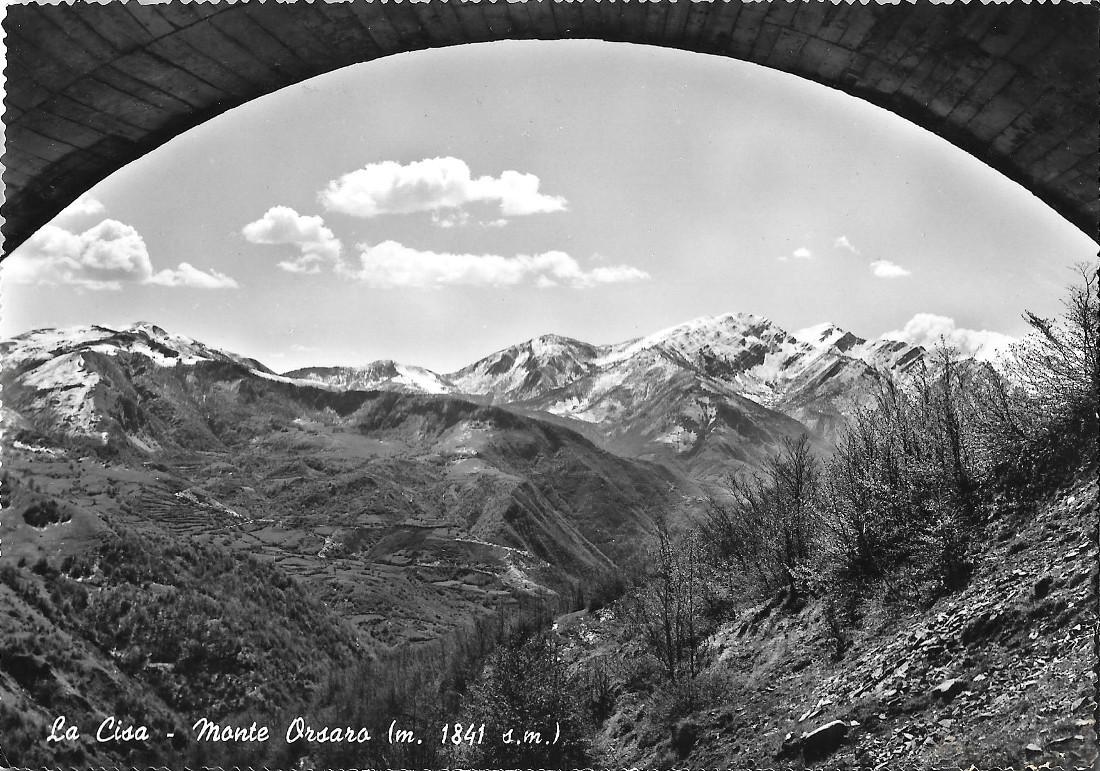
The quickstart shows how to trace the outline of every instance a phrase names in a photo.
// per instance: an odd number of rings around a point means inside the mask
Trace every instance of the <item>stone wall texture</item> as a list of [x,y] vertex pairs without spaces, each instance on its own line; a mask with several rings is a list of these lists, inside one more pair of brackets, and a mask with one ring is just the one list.
[[664,46],[745,60],[805,77],[884,107],[937,134],[1020,183],[1095,239],[1100,209],[1097,192],[1100,112],[1098,101],[1100,5],[1072,3],[934,4],[869,5],[797,0],[793,2],[582,0],[380,2],[182,3],[156,4],[9,5],[5,25],[8,54],[6,74],[3,230],[6,254],[99,180],[180,133],[248,100],[334,69],[401,52],[492,40],[589,38]]

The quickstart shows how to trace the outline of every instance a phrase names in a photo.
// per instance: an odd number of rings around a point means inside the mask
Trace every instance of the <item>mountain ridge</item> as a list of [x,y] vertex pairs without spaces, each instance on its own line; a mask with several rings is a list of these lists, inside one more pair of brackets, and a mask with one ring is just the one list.
[[[829,323],[789,333],[766,317],[746,312],[701,317],[620,343],[597,345],[561,335],[547,334],[504,348],[448,374],[387,359],[356,367],[304,367],[277,374],[259,361],[211,347],[183,335],[171,335],[153,323],[139,322],[118,330],[97,326],[32,331],[0,343],[6,371],[21,370],[19,378],[6,377],[17,399],[63,424],[71,436],[106,445],[110,432],[98,427],[89,406],[97,393],[109,392],[115,362],[138,357],[164,368],[210,364],[235,365],[265,380],[337,392],[380,391],[466,398],[474,402],[500,404],[536,418],[550,416],[618,454],[654,461],[685,472],[713,476],[760,463],[788,437],[809,433],[824,450],[844,422],[860,409],[870,406],[885,381],[905,375],[924,360],[925,349],[901,341],[867,340]],[[140,446],[144,440],[133,433],[130,440]]]

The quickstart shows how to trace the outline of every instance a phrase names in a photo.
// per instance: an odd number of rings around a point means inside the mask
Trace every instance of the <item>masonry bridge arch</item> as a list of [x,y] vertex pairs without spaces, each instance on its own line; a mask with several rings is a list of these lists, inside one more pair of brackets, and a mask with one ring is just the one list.
[[864,5],[813,0],[796,2],[571,0],[382,2],[204,3],[175,1],[164,4],[9,5],[5,25],[8,46],[3,224],[5,255],[100,179],[175,136],[231,108],[277,89],[345,66],[417,49],[508,39],[597,39],[658,45],[745,60],[808,78],[884,107],[937,134],[1023,185],[1095,240],[1100,208],[1097,193],[1098,164],[1097,37],[1100,9],[1096,4],[948,4]]

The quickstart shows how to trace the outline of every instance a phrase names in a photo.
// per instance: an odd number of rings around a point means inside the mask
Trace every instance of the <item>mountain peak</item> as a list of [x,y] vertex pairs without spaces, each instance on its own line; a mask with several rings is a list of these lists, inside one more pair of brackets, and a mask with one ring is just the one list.
[[403,364],[392,359],[380,359],[361,366],[311,367],[297,369],[283,373],[282,377],[305,383],[318,385],[339,390],[388,390],[409,393],[444,394],[454,392],[454,387],[447,379],[432,371],[421,367]]
[[729,312],[722,314],[700,317],[665,329],[648,336],[650,338],[664,338],[693,333],[699,333],[719,335],[738,334],[758,334],[764,331],[778,329],[768,317],[748,312]]
[[727,312],[721,314],[702,316],[674,326],[668,330],[684,328],[724,328],[735,327],[739,328],[759,326],[770,326],[772,323],[768,317],[748,312]]
[[168,333],[161,327],[151,322],[145,321],[136,321],[122,328],[119,331],[143,332],[147,334],[159,337],[168,337]]
[[692,357],[702,349],[740,347],[747,343],[760,342],[767,344],[782,342],[789,337],[786,332],[771,322],[767,317],[745,312],[732,312],[718,315],[700,317],[659,331],[641,338],[609,347],[609,361],[627,357],[647,348],[659,347]]
[[514,400],[520,400],[570,382],[588,371],[599,352],[596,347],[588,343],[557,334],[546,334],[498,351],[447,376],[461,392],[475,394],[489,394]]
[[529,340],[517,347],[525,347],[532,350],[544,350],[559,351],[565,349],[570,349],[580,347],[591,347],[590,345],[579,340],[561,335],[551,333],[538,336]]
[[820,350],[832,347],[843,353],[855,347],[864,345],[867,341],[830,322],[823,322],[794,332],[793,337],[797,340]]

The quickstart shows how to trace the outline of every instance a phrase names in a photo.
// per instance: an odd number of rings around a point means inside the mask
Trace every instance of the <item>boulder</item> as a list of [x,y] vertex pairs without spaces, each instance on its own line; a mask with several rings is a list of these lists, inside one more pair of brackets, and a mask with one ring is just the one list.
[[951,701],[956,695],[966,688],[968,683],[964,680],[956,678],[952,678],[945,681],[936,686],[931,690],[930,694],[932,698],[941,700],[945,702]]
[[802,734],[799,743],[803,757],[808,761],[812,761],[823,758],[833,753],[843,742],[846,737],[849,728],[848,724],[840,720],[834,720],[811,731]]

